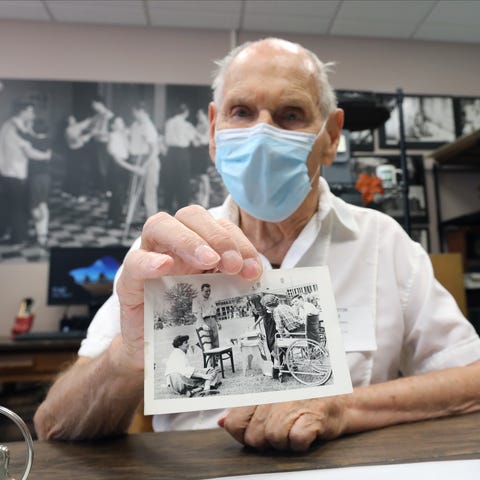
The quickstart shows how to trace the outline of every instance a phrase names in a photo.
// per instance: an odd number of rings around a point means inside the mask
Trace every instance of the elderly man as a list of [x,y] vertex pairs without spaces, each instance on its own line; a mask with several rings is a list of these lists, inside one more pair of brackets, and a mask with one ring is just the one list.
[[375,330],[376,350],[347,351],[354,391],[347,395],[233,409],[229,411],[155,417],[154,429],[214,427],[217,422],[242,443],[258,448],[306,450],[316,438],[327,439],[393,424],[480,410],[480,339],[447,292],[435,281],[427,254],[411,240],[393,219],[376,211],[352,206],[333,196],[319,174],[320,166],[333,163],[343,123],[343,112],[336,108],[335,97],[327,78],[328,67],[301,46],[277,39],[266,39],[238,47],[221,62],[214,84],[214,101],[209,105],[210,133],[210,153],[230,193],[225,205],[210,212],[193,205],[178,211],[174,217],[162,212],[148,219],[140,238],[127,256],[116,284],[116,293],[99,311],[81,348],[78,362],[57,381],[34,417],[39,438],[84,438],[125,431],[142,396],[144,359],[143,328],[144,280],[168,275],[219,271],[255,282],[264,268],[329,265],[338,305],[363,311],[355,320]]

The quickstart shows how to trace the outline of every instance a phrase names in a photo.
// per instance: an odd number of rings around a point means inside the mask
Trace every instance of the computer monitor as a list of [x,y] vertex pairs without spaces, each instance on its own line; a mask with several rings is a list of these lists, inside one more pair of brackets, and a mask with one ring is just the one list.
[[112,293],[114,277],[128,250],[127,246],[109,246],[107,247],[51,247],[50,252],[50,263],[48,285],[48,305],[87,305],[94,313]]

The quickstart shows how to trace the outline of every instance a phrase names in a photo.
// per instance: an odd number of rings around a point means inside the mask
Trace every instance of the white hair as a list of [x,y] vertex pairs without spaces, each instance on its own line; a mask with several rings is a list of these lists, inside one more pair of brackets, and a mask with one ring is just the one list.
[[278,38],[270,37],[259,40],[246,42],[234,48],[224,58],[214,61],[217,67],[215,71],[212,86],[214,103],[219,106],[223,94],[224,82],[226,73],[231,64],[238,56],[241,53],[248,48],[259,43],[265,42],[269,42],[296,47],[306,54],[313,64],[316,71],[316,75],[318,94],[320,101],[320,109],[323,118],[327,118],[329,114],[333,112],[337,105],[337,101],[335,93],[328,79],[328,74],[333,71],[334,62],[323,63],[316,54],[300,45]]

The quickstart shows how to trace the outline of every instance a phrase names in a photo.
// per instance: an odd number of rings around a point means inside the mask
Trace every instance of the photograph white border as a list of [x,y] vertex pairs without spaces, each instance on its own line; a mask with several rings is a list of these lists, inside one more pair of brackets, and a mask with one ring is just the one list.
[[[236,276],[227,276],[220,273],[182,276],[167,276],[160,279],[145,281],[145,375],[144,391],[145,395],[145,414],[161,414],[234,407],[290,401],[344,394],[352,391],[352,386],[328,267],[305,267],[305,268],[269,270],[254,284],[247,282]],[[294,388],[260,392],[248,390],[240,394],[222,394],[220,386],[218,395],[188,398],[172,392],[172,398],[156,398],[156,385],[165,380],[164,375],[166,359],[173,347],[164,352],[156,351],[159,330],[154,328],[154,324],[158,319],[160,310],[166,307],[165,292],[179,283],[190,283],[199,291],[202,284],[209,283],[217,300],[251,295],[260,292],[264,294],[290,291],[303,285],[317,285],[321,307],[321,312],[332,370],[332,377],[326,384],[318,386],[299,386]],[[172,337],[172,332],[168,332],[169,326],[160,329],[163,346],[166,337]],[[230,373],[230,364],[226,361],[226,374]],[[190,325],[191,332],[195,333],[194,325]],[[238,370],[242,371],[237,360]]]

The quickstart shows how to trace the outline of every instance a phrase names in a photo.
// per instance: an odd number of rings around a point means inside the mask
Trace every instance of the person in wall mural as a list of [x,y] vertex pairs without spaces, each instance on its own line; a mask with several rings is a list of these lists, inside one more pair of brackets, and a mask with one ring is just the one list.
[[[29,200],[31,213],[34,223],[37,243],[42,247],[47,247],[49,224],[49,214],[48,200],[50,189],[51,178],[50,169],[50,161],[46,160],[40,160],[33,158],[29,158],[29,163],[28,167],[29,173],[28,177],[29,195]],[[52,151],[52,143],[50,127],[47,121],[42,118],[35,118],[31,131],[28,135],[28,139],[34,149],[47,155]]]
[[80,203],[85,202],[87,198],[90,172],[87,146],[92,136],[91,128],[93,120],[91,116],[78,122],[74,115],[69,115],[66,120],[65,130],[64,134],[67,150],[65,178],[63,188],[64,193],[71,196]]
[[29,160],[48,161],[51,157],[51,150],[43,151],[36,150],[26,138],[31,132],[30,127],[35,117],[35,111],[32,103],[23,101],[15,101],[13,108],[13,116],[3,124],[0,130],[0,173],[2,198],[0,203],[1,215],[3,222],[3,240],[8,243],[22,245],[28,241],[28,224],[30,215],[28,201],[29,194],[28,187],[28,170]]
[[195,199],[195,203],[207,208],[209,207],[209,202],[211,189],[208,171],[209,166],[212,165],[208,151],[209,139],[209,128],[208,117],[204,109],[197,110],[197,122],[195,126],[197,133],[192,151],[191,173],[192,173],[196,186]]
[[117,116],[112,120],[107,145],[107,150],[113,161],[111,165],[110,177],[112,189],[112,195],[109,200],[107,219],[107,226],[111,228],[120,228],[124,220],[124,210],[126,206],[127,194],[126,196],[130,174],[143,175],[146,171],[140,166],[134,165],[129,161],[130,157],[130,144],[129,137],[130,133],[122,117]]
[[106,149],[109,135],[108,128],[109,121],[113,118],[114,114],[110,109],[106,107],[105,102],[102,96],[98,95],[91,101],[91,106],[94,113],[91,122],[91,127],[90,134],[92,139],[95,154],[91,159],[95,162],[92,166],[91,172],[94,176],[95,180],[95,190],[98,195],[106,195],[107,197],[111,195],[111,188],[109,176],[109,170],[111,161]]
[[158,190],[160,170],[158,132],[148,113],[145,105],[142,101],[133,106],[132,110],[134,121],[130,128],[130,154],[135,157],[134,163],[138,166],[143,167],[143,200],[147,217],[151,216],[158,212]]
[[166,211],[173,212],[177,209],[188,205],[191,198],[191,188],[190,184],[191,172],[190,148],[197,139],[197,131],[194,126],[188,119],[190,113],[186,104],[181,104],[178,109],[175,115],[166,121],[165,128],[165,138],[168,152],[164,162],[164,166],[162,175],[163,181],[165,199],[164,200],[164,207]]

